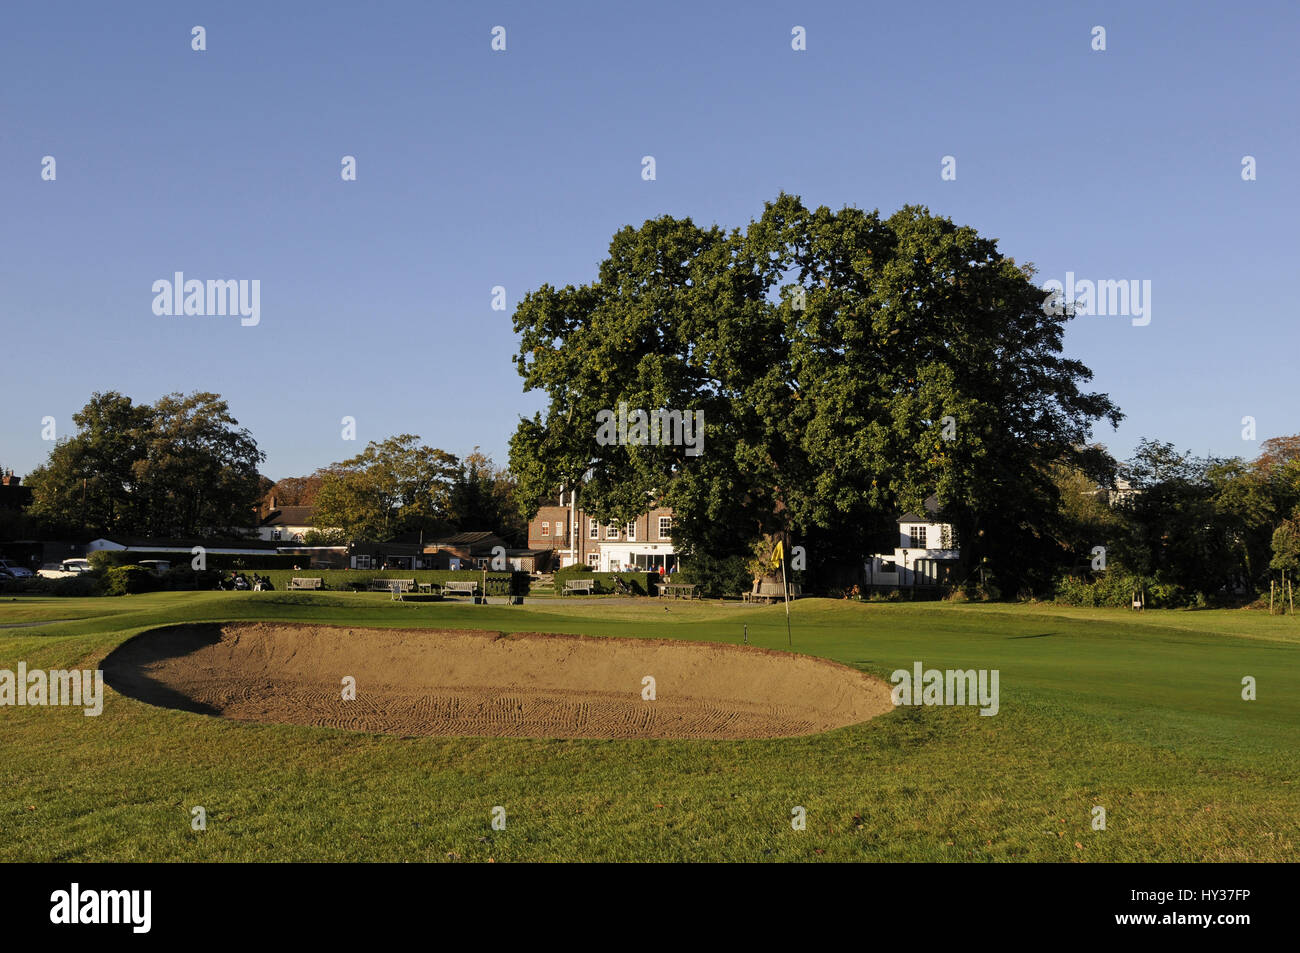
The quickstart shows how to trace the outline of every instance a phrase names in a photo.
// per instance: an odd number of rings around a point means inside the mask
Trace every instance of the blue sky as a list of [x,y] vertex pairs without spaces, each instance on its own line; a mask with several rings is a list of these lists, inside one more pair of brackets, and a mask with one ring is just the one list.
[[[1151,280],[1151,324],[1135,328],[1127,317],[1078,317],[1065,342],[1128,416],[1121,429],[1096,434],[1122,457],[1145,435],[1203,453],[1254,456],[1240,419],[1255,416],[1259,439],[1300,431],[1296,304],[1284,287],[1297,271],[1300,5],[1292,3],[801,3],[506,4],[7,3],[0,14],[0,297],[5,400],[0,405],[0,463],[22,474],[46,458],[41,418],[53,416],[61,436],[94,390],[116,390],[145,402],[171,391],[216,390],[269,456],[263,470],[273,478],[303,474],[357,452],[366,441],[408,431],[459,455],[479,445],[502,461],[517,418],[542,405],[520,389],[509,313],[490,309],[492,286],[505,286],[510,307],[530,288],[590,281],[615,229],[665,213],[742,226],[783,189],[809,203],[891,210],[915,202],[998,239],[1004,253],[1039,266],[1039,277]],[[151,283],[179,271],[188,277],[260,279],[261,324],[244,328],[237,317],[155,316]],[[357,182],[341,181],[342,156],[357,157]],[[957,158],[957,180],[940,181],[942,156]],[[207,51],[190,50],[193,25],[206,27]],[[356,417],[357,442],[340,439],[343,416]],[[807,51],[791,50],[792,26],[806,27]],[[506,52],[490,50],[493,26],[506,27]],[[641,156],[656,157],[657,180],[641,179]],[[1257,181],[1241,180],[1244,155],[1257,158]],[[1091,50],[1093,26],[1106,27],[1106,51]],[[57,180],[41,180],[43,156],[55,156]]]

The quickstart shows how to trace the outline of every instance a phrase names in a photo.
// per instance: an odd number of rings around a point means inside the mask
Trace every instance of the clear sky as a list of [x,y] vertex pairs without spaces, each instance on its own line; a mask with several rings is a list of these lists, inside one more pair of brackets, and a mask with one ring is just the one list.
[[[540,406],[515,374],[510,311],[529,288],[590,281],[615,229],[666,213],[729,226],[743,225],[783,189],[817,205],[894,209],[913,202],[998,239],[1004,253],[1039,266],[1039,278],[1151,281],[1151,323],[1141,328],[1122,316],[1076,318],[1065,342],[1128,416],[1119,431],[1096,434],[1122,457],[1145,435],[1201,453],[1254,456],[1259,443],[1242,440],[1242,417],[1256,417],[1259,439],[1300,431],[1297,304],[1286,288],[1297,272],[1300,4],[1287,0],[1247,3],[436,3],[96,2],[5,3],[0,10],[0,464],[23,474],[47,456],[41,418],[54,417],[61,436],[94,390],[116,390],[145,402],[171,391],[216,390],[260,443],[271,478],[304,474],[396,432],[462,455],[478,444],[501,462],[518,416]],[[245,328],[237,317],[154,315],[152,283],[179,271],[194,279],[259,279],[261,323]],[[357,181],[341,180],[342,156],[356,156]],[[357,442],[341,440],[343,416],[356,417]],[[191,50],[192,26],[205,26],[207,51]],[[507,288],[508,311],[491,310],[495,285]],[[956,157],[956,180],[940,180],[943,156]],[[641,179],[643,155],[655,156],[657,179]],[[806,28],[806,51],[791,49],[793,26]],[[1256,157],[1257,180],[1242,181],[1245,155]],[[506,27],[506,51],[490,49],[496,25]],[[42,157],[55,157],[56,179],[42,180]],[[1092,50],[1097,25],[1106,28],[1106,51]]]

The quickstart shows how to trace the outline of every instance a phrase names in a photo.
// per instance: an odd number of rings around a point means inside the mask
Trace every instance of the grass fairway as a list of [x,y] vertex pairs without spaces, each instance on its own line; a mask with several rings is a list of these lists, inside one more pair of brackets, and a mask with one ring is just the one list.
[[[242,723],[153,707],[106,690],[103,715],[86,718],[78,708],[0,708],[0,860],[374,860],[445,861],[580,860],[1295,861],[1300,813],[1300,622],[1247,611],[1129,612],[1014,605],[856,604],[806,599],[793,605],[794,648],[887,677],[897,667],[1000,669],[1000,712],[983,718],[976,708],[903,707],[866,723],[804,738],[748,741],[552,740],[374,736],[319,728]],[[752,645],[786,648],[784,609],[622,600],[548,600],[515,607],[392,603],[387,595],[213,592],[84,599],[21,598],[0,603],[0,623],[42,623],[0,629],[0,669],[90,667],[126,638],[149,627],[187,621],[276,620],[392,627],[461,627],[739,642],[746,623]],[[1242,701],[1240,680],[1250,674],[1258,680],[1258,701]],[[206,808],[207,832],[192,832],[190,808]],[[791,807],[807,810],[807,830],[791,829]],[[1093,806],[1106,809],[1106,831],[1091,829]],[[491,830],[491,811],[505,807],[506,830]]]

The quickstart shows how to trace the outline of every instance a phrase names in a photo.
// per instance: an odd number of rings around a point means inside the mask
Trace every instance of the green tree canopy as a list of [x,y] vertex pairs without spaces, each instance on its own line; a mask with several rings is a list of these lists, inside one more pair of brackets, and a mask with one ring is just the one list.
[[460,464],[453,454],[424,445],[417,435],[403,434],[369,443],[360,454],[319,471],[320,485],[315,497],[315,518],[320,525],[339,528],[347,538],[376,541],[388,540],[405,531],[419,528],[434,530],[449,525],[450,492]]
[[261,479],[256,469],[264,458],[248,430],[240,428],[221,396],[211,393],[169,394],[152,405],[135,403],[117,392],[96,393],[73,418],[78,433],[56,444],[45,464],[33,471],[27,481],[34,491],[32,512],[54,531],[91,531],[141,535],[188,536],[229,532],[251,525]]
[[[726,231],[667,216],[616,232],[594,282],[577,287],[545,285],[523,297],[513,317],[521,347],[515,360],[526,389],[545,392],[548,408],[520,424],[511,442],[511,469],[519,479],[520,505],[529,513],[560,486],[582,486],[584,507],[601,519],[628,520],[656,497],[675,507],[674,542],[686,553],[744,557],[759,534],[789,530],[808,544],[809,564],[857,559],[886,534],[899,510],[919,508],[932,492],[957,525],[967,561],[988,560],[1015,585],[1035,561],[1027,557],[1048,546],[1059,503],[1051,467],[1077,459],[1097,420],[1122,418],[1107,396],[1082,390],[1092,373],[1060,353],[1066,314],[1049,314],[1029,269],[1000,254],[994,241],[912,205],[887,218],[853,208],[808,210],[797,197],[783,194],[743,231]],[[597,415],[622,403],[629,408],[703,411],[706,430],[702,454],[689,457],[684,446],[603,445],[595,440]]]

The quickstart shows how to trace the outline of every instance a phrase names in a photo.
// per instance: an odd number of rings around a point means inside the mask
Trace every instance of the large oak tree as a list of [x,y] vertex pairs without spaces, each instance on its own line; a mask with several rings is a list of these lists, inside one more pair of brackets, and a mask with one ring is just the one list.
[[[594,281],[577,287],[543,286],[522,298],[513,319],[522,342],[516,360],[526,390],[543,390],[550,401],[545,413],[521,422],[511,442],[511,461],[525,509],[533,508],[560,486],[582,485],[584,506],[601,518],[629,519],[654,495],[675,507],[674,539],[687,556],[743,554],[762,532],[788,532],[808,544],[810,565],[856,560],[882,541],[897,511],[918,508],[932,492],[956,525],[968,570],[984,565],[1006,588],[1042,580],[1059,511],[1054,468],[1062,463],[1088,467],[1087,445],[1096,421],[1122,419],[1107,395],[1084,390],[1092,372],[1060,353],[1067,312],[1051,314],[1029,268],[1001,254],[993,240],[911,205],[888,217],[851,208],[808,210],[797,197],[783,194],[742,232],[665,216],[616,233]],[[597,414],[622,402],[630,408],[704,410],[705,452],[690,458],[682,446],[603,445],[595,440]]]

